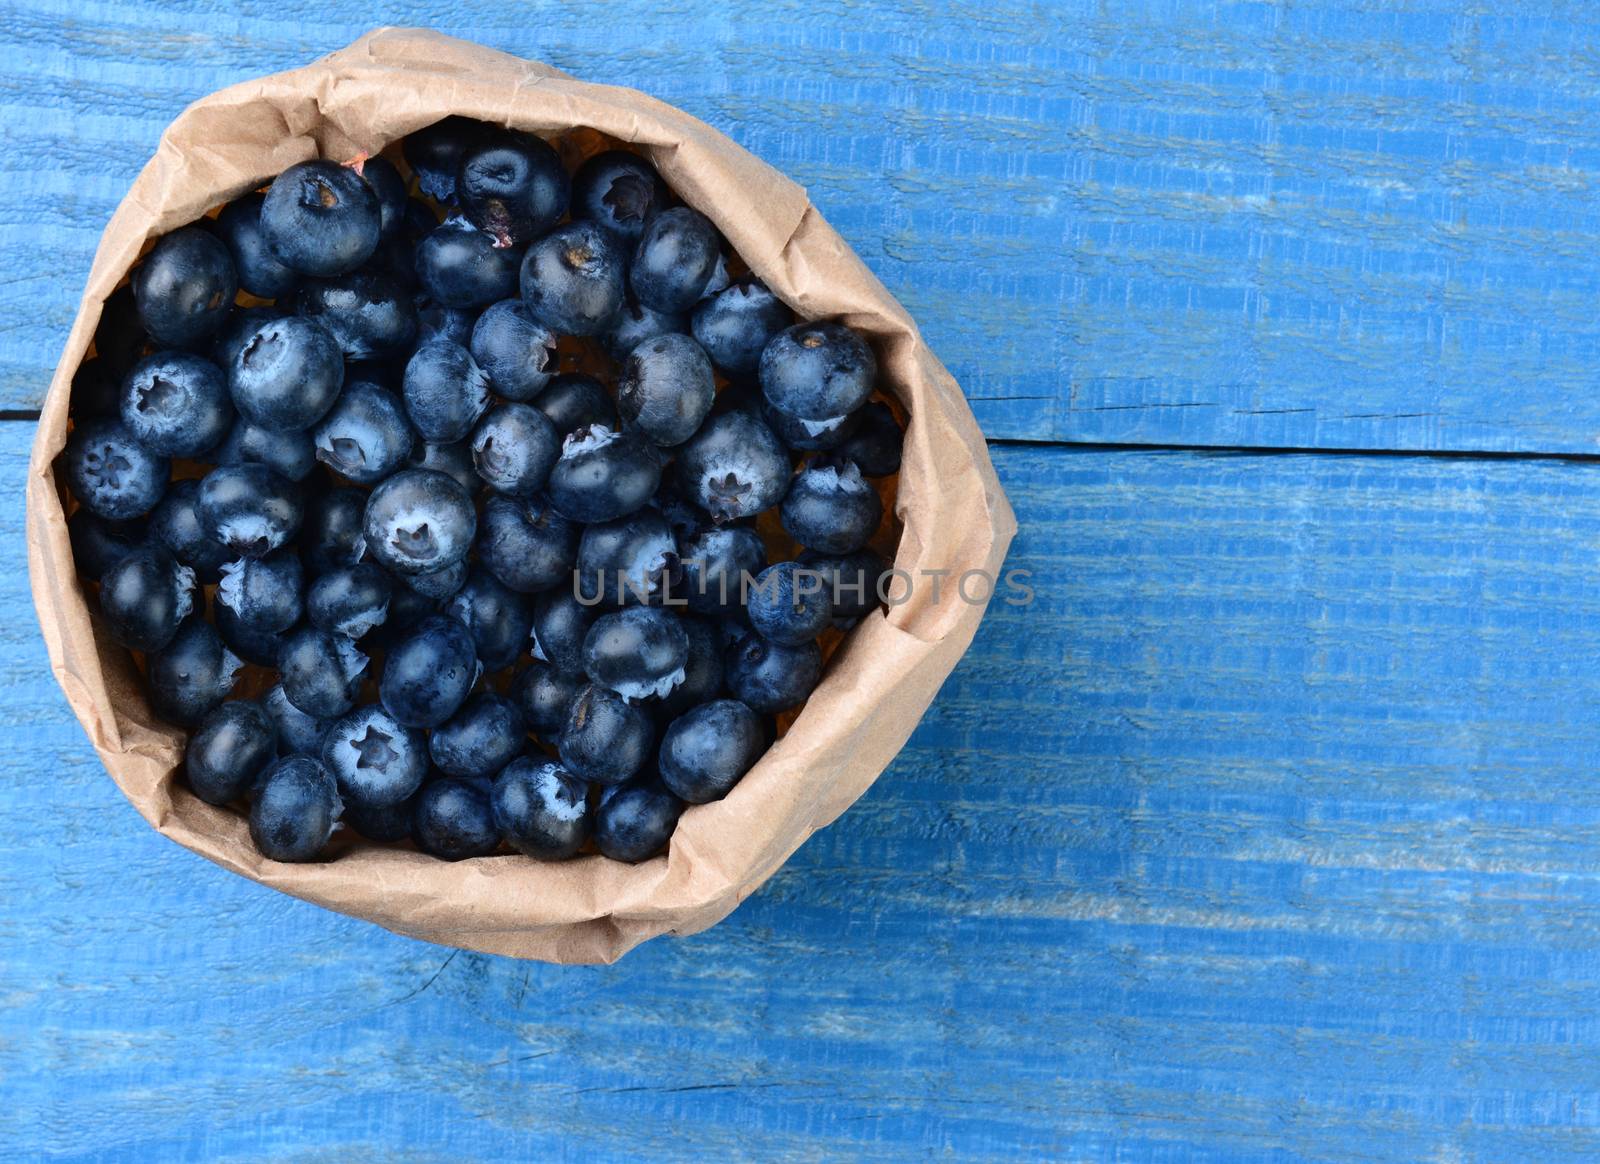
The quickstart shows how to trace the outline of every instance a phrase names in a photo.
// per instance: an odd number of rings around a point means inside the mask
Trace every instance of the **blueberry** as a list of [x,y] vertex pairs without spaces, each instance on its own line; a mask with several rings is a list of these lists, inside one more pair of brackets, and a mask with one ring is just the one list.
[[232,551],[204,529],[198,510],[199,480],[185,479],[172,482],[166,494],[150,513],[149,532],[153,539],[166,547],[183,564],[193,569],[201,582],[211,584],[219,580],[222,565],[233,559]]
[[724,643],[718,626],[710,620],[691,615],[679,619],[689,644],[684,681],[653,707],[659,720],[664,716],[669,721],[694,707],[719,697],[724,691]]
[[547,491],[556,508],[573,521],[588,522],[608,521],[628,515],[646,505],[660,484],[661,468],[654,450],[636,434],[617,432],[601,425],[585,425],[573,431],[563,442],[561,454],[550,473]]
[[563,373],[555,376],[533,402],[535,407],[545,414],[563,440],[577,429],[587,425],[598,425],[614,431],[619,428],[615,409],[609,395],[597,379],[581,373]]
[[880,606],[879,589],[880,581],[890,566],[874,551],[864,548],[849,554],[831,555],[808,551],[799,558],[801,565],[820,574],[825,580],[825,590],[833,604],[833,625],[842,630],[850,629],[866,615]]
[[412,727],[433,728],[448,720],[466,699],[480,672],[470,631],[458,620],[444,615],[431,615],[421,620],[389,652],[380,683],[380,700],[397,721]]
[[422,193],[442,203],[453,203],[456,198],[456,183],[462,157],[489,133],[489,127],[480,122],[458,116],[451,116],[412,133],[404,139],[402,147],[403,157],[416,175]]
[[763,349],[772,338],[792,324],[793,316],[789,308],[758,280],[747,278],[698,303],[693,312],[691,323],[692,333],[716,366],[730,376],[743,377],[756,372]]
[[77,423],[65,446],[61,460],[68,485],[80,504],[99,516],[111,520],[126,520],[147,514],[160,499],[168,481],[170,465],[167,458],[148,451],[120,421],[107,418],[91,418]]
[[86,579],[98,582],[115,563],[143,542],[147,534],[146,524],[138,519],[127,521],[109,521],[80,506],[66,521],[75,565],[78,573]]
[[600,340],[610,358],[620,362],[625,361],[638,345],[648,340],[670,334],[683,334],[688,332],[688,318],[680,313],[663,313],[635,302],[630,301],[625,303]]
[[570,192],[569,178],[558,154],[548,143],[531,134],[498,129],[486,135],[475,147],[463,152],[456,187],[458,201],[466,218],[504,246],[523,245],[554,226],[566,213]]
[[801,419],[820,420],[844,416],[864,404],[874,389],[878,367],[872,350],[860,335],[840,323],[822,321],[794,325],[775,336],[762,351],[758,369],[764,397],[775,407]]
[[746,591],[743,582],[744,577],[753,579],[766,567],[767,559],[764,543],[754,529],[744,526],[727,526],[702,532],[681,542],[682,581],[677,590],[690,609],[708,615],[727,616],[743,609]]
[[393,163],[382,155],[366,157],[351,167],[372,189],[379,203],[380,217],[380,237],[388,237],[398,234],[404,227],[410,201],[405,180]]
[[602,334],[623,304],[625,258],[611,237],[592,222],[575,221],[552,231],[529,246],[520,271],[520,293],[531,315],[558,334],[589,336]]
[[312,498],[305,508],[301,545],[305,563],[314,576],[335,568],[352,564],[357,561],[357,543],[362,535],[367,494],[360,490],[344,487],[329,490]]
[[860,425],[838,448],[839,455],[855,463],[863,475],[871,477],[891,476],[899,471],[902,453],[903,433],[891,410],[884,403],[872,402],[859,411]]
[[223,371],[225,377],[245,345],[259,327],[268,321],[287,318],[293,313],[275,305],[254,305],[234,309],[212,340],[209,349],[209,359]]
[[773,565],[761,573],[747,592],[747,614],[753,627],[772,642],[788,646],[796,646],[814,639],[832,624],[833,608],[824,575],[792,560]]
[[182,624],[170,642],[161,650],[147,656],[147,677],[151,707],[162,719],[186,727],[195,725],[229,693],[242,662],[225,648],[214,628],[201,617],[191,617]]
[[464,559],[475,535],[476,517],[471,496],[456,480],[442,473],[427,469],[406,469],[382,481],[369,496],[364,519],[364,537],[367,551],[382,565],[398,575],[409,577],[445,570]]
[[406,366],[403,389],[406,410],[413,426],[426,442],[439,443],[460,441],[467,436],[488,407],[490,398],[487,379],[465,348],[448,340],[433,339],[419,347]]
[[430,855],[451,861],[492,855],[498,847],[500,838],[489,803],[487,791],[477,782],[452,778],[433,781],[425,786],[416,799],[413,822],[413,836],[419,848]]
[[517,705],[505,697],[492,693],[484,693],[472,698],[448,721],[434,730],[429,740],[429,748],[434,764],[447,775],[461,777],[491,777],[522,752],[526,744],[527,726]]
[[115,417],[120,416],[121,380],[108,361],[97,355],[83,361],[74,375],[70,392],[69,413],[74,420],[82,420],[92,417]]
[[485,504],[475,546],[479,559],[485,568],[511,590],[530,594],[569,581],[576,561],[578,530],[544,497],[516,499],[492,495]]
[[546,663],[535,661],[517,675],[511,689],[511,694],[522,713],[530,731],[542,736],[554,736],[565,723],[571,707],[586,684],[582,675],[565,673]]
[[298,531],[303,513],[301,495],[296,486],[263,465],[248,464],[219,467],[200,480],[196,505],[203,531],[238,556],[260,557],[284,545]]
[[172,641],[180,626],[194,608],[195,572],[179,563],[163,546],[147,543],[133,549],[106,570],[101,580],[100,611],[112,638],[128,648],[144,652],[158,651]]
[[586,635],[583,653],[584,669],[591,681],[633,702],[663,698],[684,681],[689,647],[688,638],[676,615],[658,608],[635,607],[597,617]]
[[281,684],[270,689],[262,699],[262,706],[272,723],[280,755],[297,755],[320,756],[322,741],[331,724],[330,720],[308,715],[289,701]]
[[428,774],[428,744],[421,730],[401,725],[381,707],[371,703],[345,713],[329,726],[323,737],[320,753],[321,764],[334,776],[341,796],[350,804],[358,803],[369,808],[393,805],[413,796]]
[[748,633],[731,646],[726,657],[726,683],[733,696],[760,713],[774,713],[796,707],[805,702],[820,678],[822,666],[821,652],[814,640],[793,647],[774,643],[755,633]]
[[395,585],[383,620],[362,638],[363,648],[387,650],[411,632],[421,620],[437,612],[437,602],[403,584]]
[[458,593],[466,583],[469,573],[468,563],[463,559],[448,566],[434,571],[411,575],[404,578],[404,587],[432,600],[438,605]]
[[789,454],[772,430],[758,417],[745,410],[734,410],[711,417],[696,435],[680,451],[677,464],[678,479],[690,498],[720,523],[754,516],[778,503],[789,486],[791,467]]
[[422,240],[416,250],[416,274],[421,287],[433,301],[443,307],[461,309],[480,308],[518,294],[518,273],[524,258],[521,247],[500,247],[491,235],[477,228],[465,219],[456,216],[447,219]]
[[574,702],[559,737],[559,752],[562,764],[577,777],[594,783],[614,784],[630,778],[646,763],[654,740],[654,726],[648,711],[599,686],[590,684]]
[[378,245],[381,226],[381,208],[377,194],[354,170],[326,160],[317,159],[293,165],[274,179],[265,196],[260,213],[260,227],[272,252],[283,264],[302,274],[326,278],[348,273],[369,259]]
[[464,583],[443,606],[444,612],[460,620],[471,631],[477,656],[487,670],[496,671],[512,665],[526,646],[531,629],[531,611],[524,597],[508,588],[490,573],[480,568],[473,568]]
[[94,335],[94,347],[98,358],[106,362],[110,376],[118,382],[144,352],[149,339],[136,306],[133,288],[131,282],[111,294],[105,301]]
[[246,662],[257,666],[275,669],[287,635],[282,631],[259,629],[242,622],[230,608],[219,603],[214,606],[212,613],[216,630],[227,649]]
[[243,624],[255,630],[269,632],[283,632],[299,620],[304,608],[302,567],[299,557],[290,549],[281,549],[261,558],[246,558],[223,565],[216,595],[217,602],[231,610]]
[[346,636],[303,626],[284,640],[278,662],[283,689],[288,700],[303,712],[319,718],[328,718],[342,715],[353,707],[369,665],[369,659]]
[[281,862],[307,862],[319,857],[337,826],[343,808],[333,776],[317,760],[307,756],[291,756],[277,760],[263,772],[249,811],[249,829],[253,841],[264,857]]
[[365,268],[331,279],[308,280],[296,296],[297,313],[320,324],[334,339],[348,360],[381,358],[406,353],[416,339],[420,324],[412,297],[398,279],[382,271]]
[[264,322],[248,337],[228,371],[229,387],[235,407],[250,421],[276,431],[294,432],[310,428],[333,406],[344,380],[343,354],[335,337],[319,324],[303,317],[292,316]]
[[676,446],[693,436],[711,410],[715,395],[715,379],[710,360],[696,342],[688,336],[673,334],[650,339],[637,346],[624,362],[618,385],[617,409],[624,423],[640,430],[658,446]]
[[548,861],[562,860],[576,855],[590,836],[591,826],[586,784],[556,763],[542,758],[520,757],[507,764],[496,777],[491,792],[491,806],[496,827],[507,842],[526,856]]
[[531,601],[533,622],[530,634],[532,655],[536,659],[550,664],[566,674],[581,674],[583,665],[582,648],[589,627],[596,615],[593,609],[580,603],[574,595],[570,586],[562,586],[537,594]]
[[337,568],[323,574],[312,583],[305,600],[306,614],[312,625],[321,630],[357,639],[362,638],[385,620],[393,594],[393,585],[384,571],[372,564],[365,562]]
[[829,451],[837,448],[853,435],[861,421],[864,410],[859,410],[841,417],[813,420],[799,418],[774,407],[763,397],[759,404],[760,415],[788,448],[804,452]]
[[299,277],[297,272],[280,261],[268,246],[260,221],[264,195],[251,192],[224,207],[216,221],[216,232],[231,254],[240,288],[258,298],[272,300],[287,296],[295,287]]
[[438,338],[447,339],[464,347],[469,345],[479,314],[476,309],[451,307],[441,304],[424,294],[416,296],[413,301],[418,314],[419,328],[417,339],[419,344]]
[[237,418],[221,444],[211,451],[208,458],[216,465],[262,464],[291,481],[304,481],[316,467],[316,449],[311,435],[306,432],[280,432],[257,425],[243,418]]
[[353,799],[346,801],[341,819],[343,823],[365,838],[380,844],[394,844],[411,839],[417,795],[390,805],[366,805]]
[[766,749],[765,729],[758,714],[740,701],[727,699],[706,703],[673,721],[664,735],[660,756],[660,776],[667,789],[687,803],[700,804],[722,799],[754,765]]
[[474,467],[470,442],[464,440],[456,442],[440,443],[416,442],[413,446],[409,462],[412,467],[438,471],[452,478],[470,493],[476,493],[481,487],[482,483]]
[[719,252],[712,274],[701,294],[701,300],[716,296],[729,288],[731,281],[728,271],[725,255]]
[[150,335],[160,343],[179,347],[193,345],[218,331],[232,308],[238,285],[235,267],[227,247],[210,232],[197,226],[187,226],[162,236],[132,274],[131,284],[140,320]]
[[313,435],[317,458],[345,478],[362,485],[376,484],[406,465],[411,455],[415,438],[401,400],[389,390],[365,381],[356,381],[347,385],[332,409],[315,428]]
[[260,705],[252,701],[230,701],[220,705],[206,715],[188,742],[185,758],[185,770],[189,786],[200,799],[212,805],[224,805],[242,798],[274,758],[276,750],[275,734],[272,722]]
[[662,312],[685,312],[692,308],[705,292],[718,266],[721,240],[715,227],[704,215],[688,207],[677,207],[660,212],[646,224],[633,255],[629,276],[632,291],[640,303]]
[[852,462],[838,458],[816,458],[796,476],[781,504],[780,515],[784,529],[797,541],[808,548],[832,554],[846,554],[862,548],[872,536],[882,516],[882,505],[876,491],[862,476],[858,467]]
[[120,413],[129,431],[150,451],[167,456],[197,457],[215,447],[226,435],[234,417],[223,372],[208,360],[185,352],[163,352],[144,359],[131,370],[121,390]]
[[488,307],[476,321],[470,337],[470,353],[487,377],[494,391],[505,399],[524,402],[533,400],[547,385],[556,370],[558,361],[555,335],[530,315],[520,299],[505,299]]
[[655,781],[637,781],[604,790],[596,814],[594,841],[600,852],[611,859],[631,863],[639,863],[657,855],[666,847],[684,807],[683,803]]
[[580,537],[577,564],[579,590],[585,600],[602,600],[619,605],[653,602],[661,598],[667,587],[681,593],[678,545],[667,521],[656,509],[646,509],[623,518],[587,526]]
[[589,158],[579,167],[572,181],[571,210],[573,219],[589,219],[627,244],[636,243],[647,223],[667,202],[667,187],[648,160],[624,150],[608,150]]

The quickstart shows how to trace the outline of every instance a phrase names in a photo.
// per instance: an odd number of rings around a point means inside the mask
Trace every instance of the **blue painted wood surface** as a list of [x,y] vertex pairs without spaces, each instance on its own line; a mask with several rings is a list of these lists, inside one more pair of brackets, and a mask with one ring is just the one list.
[[[689,939],[649,943],[612,968],[556,968],[438,950],[293,901],[227,874],[151,833],[107,780],[48,676],[27,599],[18,502],[0,516],[0,1081],[0,1158],[230,1161],[576,1159],[1584,1160],[1600,1157],[1600,792],[1600,587],[1600,466],[1586,461],[1076,448],[1050,442],[1595,452],[1597,321],[1600,13],[1586,5],[1495,8],[1463,0],[892,5],[659,5],[351,4],[348,0],[1,5],[0,410],[32,408],[51,370],[102,223],[177,108],[220,84],[303,61],[382,21],[432,25],[682,104],[792,174],[912,311],[965,386],[990,437],[1048,443],[993,450],[1022,527],[1009,565],[1034,572],[1036,603],[996,610],[896,765],[720,927]],[[30,424],[0,422],[0,490],[19,499]]]

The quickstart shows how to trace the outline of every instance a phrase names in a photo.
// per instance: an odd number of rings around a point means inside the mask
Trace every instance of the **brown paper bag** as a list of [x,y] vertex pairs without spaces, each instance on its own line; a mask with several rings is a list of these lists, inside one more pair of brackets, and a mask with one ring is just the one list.
[[984,609],[917,585],[910,601],[866,618],[834,655],[825,679],[788,731],[724,801],[687,810],[665,856],[633,867],[593,855],[554,865],[507,856],[448,863],[415,852],[358,846],[323,864],[280,865],[257,854],[240,815],[199,802],[177,778],[184,736],[150,714],[129,655],[95,630],[76,576],[52,462],[65,444],[71,378],[87,351],[104,303],[150,240],[265,182],[293,163],[319,156],[342,160],[383,146],[452,113],[546,134],[584,125],[641,146],[682,197],[713,220],[762,281],[805,317],[837,317],[875,340],[885,383],[910,415],[896,509],[904,529],[895,566],[917,577],[925,569],[998,571],[1016,525],[960,388],[923,344],[914,323],[791,182],[708,126],[637,91],[579,82],[551,68],[425,31],[385,29],[305,68],[236,85],[193,104],[174,122],[104,232],[67,346],[45,401],[26,486],[31,585],[54,673],[113,778],[141,814],[162,833],[231,870],[306,900],[436,943],[562,963],[609,962],[650,936],[696,932],[720,920],[776,870],[811,833],[832,821],[868,787],[899,750],[973,636]]

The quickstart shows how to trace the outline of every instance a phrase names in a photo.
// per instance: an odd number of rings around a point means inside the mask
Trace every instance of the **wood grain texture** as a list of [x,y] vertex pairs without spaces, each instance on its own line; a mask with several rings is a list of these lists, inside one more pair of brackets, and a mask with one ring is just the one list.
[[1045,4],[805,3],[702,5],[616,0],[597,21],[590,6],[488,0],[362,5],[345,0],[254,0],[222,9],[204,0],[143,4],[34,0],[0,7],[0,85],[9,145],[0,195],[0,409],[33,406],[58,355],[99,231],[166,123],[188,100],[248,76],[298,65],[382,21],[427,25],[553,63],[587,79],[638,86],[705,119],[794,177],[909,309],[966,389],[991,438],[1248,446],[1599,451],[1600,208],[1600,11],[1589,5],[1491,6],[1471,0],[1316,0],[1306,3],[1085,0]]
[[[1600,466],[1563,463],[1000,448],[995,459],[1021,520],[1010,566],[1032,571],[1033,605],[997,607],[892,771],[721,926],[690,939],[649,943],[612,968],[556,968],[438,950],[293,901],[216,869],[148,830],[106,779],[49,681],[27,605],[15,511],[0,516],[0,715],[8,727],[0,773],[0,1005],[1,1151],[91,1159],[283,1162],[329,1159],[950,1159],[1446,1161],[1590,1159],[1600,1152],[1600,1106],[1592,1069],[1600,1039],[1600,794],[1592,777],[1600,751],[1600,596],[1593,531],[1600,519]],[[29,427],[0,425],[0,489],[19,492]]]

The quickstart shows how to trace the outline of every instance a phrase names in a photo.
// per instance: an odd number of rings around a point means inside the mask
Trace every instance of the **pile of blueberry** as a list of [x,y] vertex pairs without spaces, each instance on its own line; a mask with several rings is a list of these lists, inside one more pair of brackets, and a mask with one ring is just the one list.
[[801,706],[821,677],[823,646],[879,604],[883,500],[874,480],[898,473],[902,431],[876,390],[876,357],[861,336],[835,321],[801,321],[739,263],[706,216],[678,202],[647,159],[622,149],[585,150],[586,130],[557,141],[452,117],[406,138],[401,156],[300,163],[206,219],[160,238],[111,301],[73,386],[70,435],[59,465],[77,505],[68,521],[75,557],[108,634],[136,654],[156,714],[190,730],[185,779],[203,801],[245,809],[259,851],[282,862],[316,859],[339,828],[452,860],[511,850],[553,861],[587,850],[634,862],[661,852],[685,806],[723,798],[776,738],[778,714]]

